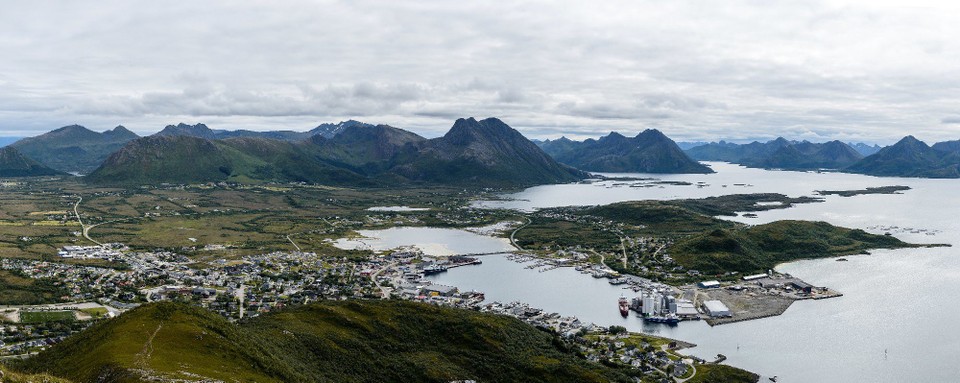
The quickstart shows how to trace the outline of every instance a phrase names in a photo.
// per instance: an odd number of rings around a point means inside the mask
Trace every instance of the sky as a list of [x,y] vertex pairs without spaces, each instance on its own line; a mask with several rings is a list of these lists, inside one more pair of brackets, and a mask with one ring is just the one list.
[[908,133],[928,142],[960,139],[960,6],[926,0],[748,1],[394,1],[12,1],[4,1],[0,26],[0,136],[29,136],[76,123],[100,132],[120,124],[140,134],[150,134],[169,124],[202,122],[215,129],[307,130],[321,123],[352,119],[404,128],[431,137],[442,135],[460,117],[498,117],[531,138],[596,137],[614,130],[629,135],[654,127],[678,141],[794,139],[859,141],[889,145]]

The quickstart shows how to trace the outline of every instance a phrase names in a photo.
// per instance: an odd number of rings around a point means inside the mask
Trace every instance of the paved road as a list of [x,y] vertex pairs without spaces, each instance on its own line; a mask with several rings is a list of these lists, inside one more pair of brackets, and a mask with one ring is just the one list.
[[623,265],[624,269],[628,269],[628,258],[627,253],[626,251],[623,237],[620,237],[620,242],[623,255]]
[[373,281],[375,285],[381,292],[384,298],[386,298],[390,296],[391,289],[381,286],[377,278],[383,271],[396,266],[399,262],[393,262],[382,268],[378,270],[370,276]]
[[81,225],[83,237],[99,246],[102,246],[102,244],[92,239],[89,235],[89,230],[97,225],[89,226],[85,225],[82,220],[78,210],[79,206],[83,199],[81,195],[78,200],[74,206],[74,212],[79,224]]
[[301,248],[294,242],[290,236],[291,235],[286,235],[286,239],[296,248],[297,252],[302,252]]
[[522,251],[524,250],[518,245],[517,244],[515,240],[515,234],[520,230],[531,224],[533,222],[528,217],[524,217],[527,221],[526,223],[512,231],[510,237],[510,241],[512,246],[514,246],[517,250]]

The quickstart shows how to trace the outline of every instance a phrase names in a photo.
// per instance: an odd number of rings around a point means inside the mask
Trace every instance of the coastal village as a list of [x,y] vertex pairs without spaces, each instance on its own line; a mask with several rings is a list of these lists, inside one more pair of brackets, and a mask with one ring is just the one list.
[[[722,354],[714,362],[677,353],[693,344],[640,334],[632,334],[617,326],[605,327],[536,308],[521,302],[487,302],[482,292],[460,290],[456,287],[431,283],[425,276],[482,263],[482,256],[427,256],[413,246],[377,253],[367,259],[329,258],[310,252],[276,252],[247,256],[234,260],[218,260],[203,268],[195,268],[192,260],[178,253],[133,251],[121,243],[94,246],[64,246],[57,255],[63,259],[98,259],[125,266],[114,268],[32,260],[0,259],[0,268],[31,278],[59,281],[66,293],[63,304],[0,307],[6,325],[0,330],[0,356],[17,357],[33,354],[104,318],[110,318],[144,303],[163,300],[185,302],[204,307],[234,321],[293,305],[326,299],[402,299],[506,315],[558,334],[591,361],[635,367],[648,377],[673,377],[682,380],[693,375],[697,364],[723,361]],[[508,258],[544,272],[560,267],[572,267],[595,278],[606,278],[609,284],[624,289],[619,308],[622,315],[669,326],[688,320],[704,320],[713,325],[777,315],[798,299],[818,299],[838,295],[827,289],[815,287],[789,276],[773,273],[748,276],[736,283],[711,281],[676,287],[629,275],[622,275],[604,265],[591,264],[583,254],[565,250],[550,259],[512,252]]]

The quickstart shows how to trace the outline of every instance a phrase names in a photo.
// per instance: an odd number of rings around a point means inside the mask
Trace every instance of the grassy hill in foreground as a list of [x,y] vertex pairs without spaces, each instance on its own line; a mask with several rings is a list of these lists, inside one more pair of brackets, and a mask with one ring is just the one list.
[[144,306],[97,325],[22,363],[26,371],[51,374],[80,382],[132,382],[172,379],[275,382],[370,382],[393,381],[440,382],[468,379],[504,382],[573,382],[628,381],[622,371],[587,362],[562,349],[554,336],[509,317],[400,301],[347,301],[312,304],[265,315],[237,325],[207,311],[182,304],[160,303]]

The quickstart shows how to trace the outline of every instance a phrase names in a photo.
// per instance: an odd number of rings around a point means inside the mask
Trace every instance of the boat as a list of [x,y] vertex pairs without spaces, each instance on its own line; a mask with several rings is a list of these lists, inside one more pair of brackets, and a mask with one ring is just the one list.
[[845,258],[837,258],[836,261],[841,262],[849,261]]
[[445,272],[447,271],[447,267],[440,265],[432,265],[425,267],[423,271],[425,275],[431,275],[440,273]]
[[628,316],[629,312],[629,302],[626,297],[622,296],[621,296],[618,301],[619,309],[621,316],[626,317]]
[[625,278],[616,278],[608,281],[609,284],[612,285],[621,285],[627,283],[627,279]]
[[680,318],[673,316],[647,316],[649,317],[644,317],[644,321],[655,323],[660,323],[672,325],[676,325],[680,322]]

